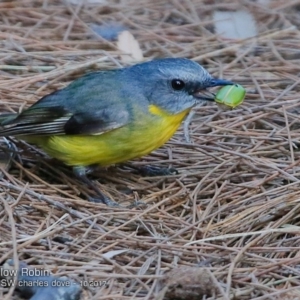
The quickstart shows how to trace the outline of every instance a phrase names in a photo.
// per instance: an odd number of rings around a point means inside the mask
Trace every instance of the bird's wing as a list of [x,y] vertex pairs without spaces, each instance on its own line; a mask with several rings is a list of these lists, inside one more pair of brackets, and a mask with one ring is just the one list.
[[60,135],[69,134],[73,135],[80,134],[99,135],[117,128],[122,127],[129,123],[132,116],[134,101],[131,100],[139,93],[139,105],[142,106],[143,97],[143,93],[132,88],[132,85],[122,84],[128,82],[122,71],[117,70],[105,72],[96,72],[88,74],[74,81],[64,89],[58,90],[42,98],[33,105],[19,114],[9,116],[3,121],[0,114],[0,136],[45,135]]
[[65,135],[63,134],[73,135],[82,134],[99,135],[109,131],[126,125],[129,121],[129,113],[123,105],[117,105],[116,102],[113,106],[108,104],[106,108],[95,109],[91,110],[82,108],[81,111],[73,111],[62,106],[57,106],[45,107],[41,104],[31,107],[18,115],[15,115],[15,117],[9,116],[1,123],[0,130],[0,135],[4,136],[45,135]]

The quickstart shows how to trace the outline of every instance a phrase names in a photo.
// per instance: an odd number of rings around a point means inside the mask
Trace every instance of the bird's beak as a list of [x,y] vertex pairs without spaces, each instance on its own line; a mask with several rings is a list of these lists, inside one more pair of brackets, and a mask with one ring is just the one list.
[[204,100],[213,101],[215,100],[215,94],[211,92],[210,92],[206,89],[209,88],[218,86],[235,85],[235,83],[233,82],[221,79],[212,78],[211,80],[206,82],[204,86],[201,87],[201,89],[195,91],[193,94],[194,97],[200,100]]

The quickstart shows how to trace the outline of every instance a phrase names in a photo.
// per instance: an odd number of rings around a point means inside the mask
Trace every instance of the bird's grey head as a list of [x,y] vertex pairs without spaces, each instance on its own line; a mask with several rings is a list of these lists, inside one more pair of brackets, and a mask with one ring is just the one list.
[[130,78],[136,78],[135,82],[139,84],[140,91],[142,91],[149,103],[155,105],[169,113],[174,114],[181,112],[192,107],[198,103],[205,100],[214,101],[214,95],[206,91],[207,88],[217,86],[234,84],[232,82],[214,78],[200,65],[190,60],[182,58],[168,58],[164,59],[155,60],[133,66],[127,69],[127,72],[130,72]]

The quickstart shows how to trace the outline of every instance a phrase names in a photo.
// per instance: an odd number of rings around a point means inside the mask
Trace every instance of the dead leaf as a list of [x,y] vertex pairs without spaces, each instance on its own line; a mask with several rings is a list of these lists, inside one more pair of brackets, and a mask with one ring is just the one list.
[[126,28],[124,25],[116,22],[112,22],[110,23],[101,25],[95,24],[91,24],[90,27],[96,34],[107,40],[112,41],[117,39],[119,34],[127,29]]
[[143,54],[138,42],[134,37],[129,31],[122,31],[118,36],[117,45],[118,49],[126,54],[121,55],[121,58],[122,62],[126,63],[130,63],[140,61],[144,60],[143,59]]
[[215,11],[213,15],[214,22],[215,28],[216,33],[224,38],[229,39],[244,39],[252,37],[258,34],[255,20],[253,16],[250,12],[243,10],[238,11]]

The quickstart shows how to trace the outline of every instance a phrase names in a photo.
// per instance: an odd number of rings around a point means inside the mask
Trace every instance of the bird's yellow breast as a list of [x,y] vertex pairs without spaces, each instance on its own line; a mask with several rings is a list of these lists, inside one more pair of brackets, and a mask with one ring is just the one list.
[[99,135],[61,135],[37,138],[32,141],[44,149],[49,155],[58,159],[71,166],[86,166],[96,164],[104,166],[122,162],[145,155],[161,146],[169,140],[178,128],[190,109],[184,111],[178,114],[173,115],[169,114],[156,106],[150,105],[148,114],[138,115],[133,122],[122,127]]

